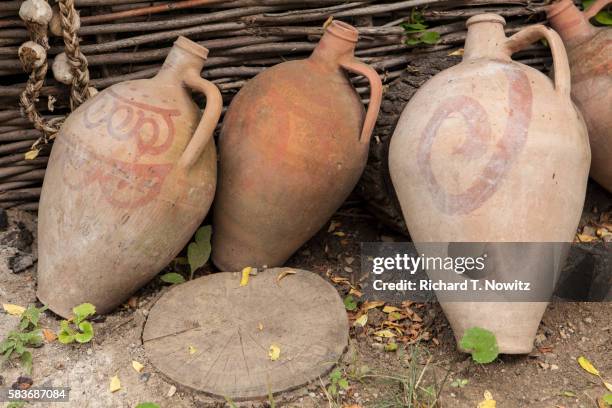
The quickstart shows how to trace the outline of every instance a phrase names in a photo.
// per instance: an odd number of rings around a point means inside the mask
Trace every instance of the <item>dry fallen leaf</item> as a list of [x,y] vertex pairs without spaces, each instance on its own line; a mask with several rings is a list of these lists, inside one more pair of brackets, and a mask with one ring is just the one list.
[[352,288],[349,290],[349,294],[359,298],[363,296],[363,293],[360,291],[354,288]]
[[121,389],[121,384],[118,375],[116,375],[111,378],[109,388],[110,392],[113,393]]
[[392,330],[386,329],[385,330],[381,330],[374,332],[374,335],[378,337],[389,338],[396,337],[396,334],[391,331]]
[[586,243],[591,242],[597,240],[597,237],[589,235],[583,234],[576,234],[577,237],[580,242]]
[[176,393],[177,389],[173,384],[168,391],[167,393],[167,397],[171,397]]
[[275,361],[279,359],[281,350],[279,346],[275,344],[272,344],[269,349],[268,355],[270,359],[270,360]]
[[401,311],[402,310],[396,307],[387,305],[387,306],[384,307],[383,310],[384,313],[389,313]]
[[487,390],[484,393],[484,400],[482,401],[478,404],[478,408],[496,408],[496,402],[493,398],[491,393]]
[[592,363],[583,356],[580,356],[577,361],[578,361],[579,365],[586,371],[594,375],[599,376],[600,376],[600,374],[598,370],[592,365]]
[[365,327],[367,323],[368,319],[368,315],[366,314],[364,314],[355,320],[354,325],[357,326]]
[[18,305],[12,304],[2,304],[3,308],[5,312],[11,315],[20,317],[25,311],[26,309],[23,307]]
[[296,271],[292,270],[285,270],[278,274],[276,281],[278,283],[284,278],[289,275],[293,275],[296,274]]
[[249,278],[250,273],[252,269],[252,267],[246,267],[242,269],[241,277],[240,286],[245,286],[248,284]]
[[189,350],[189,354],[192,355],[196,353],[198,351],[197,348],[191,345],[189,345],[188,350]]
[[371,309],[377,308],[385,305],[385,302],[383,301],[367,301],[362,304],[361,310],[365,312]]
[[52,331],[50,329],[44,328],[42,331],[43,336],[46,342],[49,343],[50,343],[56,340],[57,338],[56,334]]
[[464,54],[464,49],[462,48],[460,48],[448,54],[448,56],[463,56]]
[[350,284],[347,278],[335,276],[333,276],[330,278],[334,283],[339,284],[345,284],[350,285]]
[[144,367],[144,365],[137,361],[132,361],[132,366],[135,371],[139,373],[140,373],[143,371]]
[[331,220],[330,225],[327,232],[330,233],[332,233],[335,229],[341,225],[341,223],[336,221]]
[[605,387],[608,391],[612,392],[612,384],[605,381],[603,381],[603,383]]

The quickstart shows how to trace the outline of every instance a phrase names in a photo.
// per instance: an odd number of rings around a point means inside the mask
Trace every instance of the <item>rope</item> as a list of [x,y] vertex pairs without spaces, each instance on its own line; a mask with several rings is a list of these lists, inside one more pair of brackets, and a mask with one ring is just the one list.
[[[56,118],[46,121],[36,107],[48,69],[48,63],[46,51],[49,47],[47,28],[39,25],[26,24],[32,41],[44,48],[42,52],[34,56],[26,50],[19,56],[25,71],[30,72],[25,89],[20,96],[20,104],[24,115],[28,118],[35,128],[44,134],[34,142],[31,149],[34,153],[33,157],[37,155],[39,145],[46,144],[56,136],[65,118]],[[71,85],[70,104],[71,112],[88,99],[89,95],[89,75],[87,59],[80,50],[79,39],[77,33],[79,26],[79,17],[74,6],[74,0],[59,0],[59,5],[63,39],[65,44],[65,52],[72,69],[73,80]]]
[[65,45],[65,52],[72,69],[73,78],[72,83],[70,99],[70,105],[72,112],[84,102],[88,99],[89,95],[88,89],[89,85],[89,78],[88,63],[86,58],[80,49],[77,31],[79,27],[79,17],[75,9],[74,0],[59,0],[63,38]]

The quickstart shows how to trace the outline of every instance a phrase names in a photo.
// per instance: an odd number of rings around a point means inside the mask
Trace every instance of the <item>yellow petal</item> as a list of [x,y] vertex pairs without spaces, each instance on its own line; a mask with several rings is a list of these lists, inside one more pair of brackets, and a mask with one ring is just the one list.
[[378,337],[389,338],[396,337],[396,334],[391,331],[392,330],[386,329],[385,330],[381,330],[374,332],[374,335]]
[[249,278],[250,273],[252,269],[252,267],[245,267],[242,271],[241,277],[240,286],[245,286],[248,284]]
[[34,160],[39,155],[39,151],[38,149],[34,149],[27,152],[26,152],[24,156],[26,160]]
[[281,351],[279,346],[275,344],[272,344],[269,349],[268,355],[269,355],[270,360],[275,361],[279,359]]
[[355,321],[354,325],[357,326],[365,327],[367,323],[368,319],[368,315],[366,314],[364,314],[355,320]]
[[23,307],[18,305],[12,304],[2,304],[3,308],[6,312],[7,313],[11,315],[20,317],[25,311],[26,309]]
[[109,388],[110,392],[113,393],[121,389],[121,385],[119,377],[116,375],[111,378]]
[[285,270],[278,274],[276,281],[278,283],[284,278],[288,275],[291,275],[296,274],[296,271],[292,270]]
[[137,361],[132,361],[132,366],[135,371],[139,373],[140,373],[143,371],[144,367],[144,365]]
[[482,401],[478,404],[478,408],[496,408],[496,402],[493,398],[492,394],[487,390],[484,393],[484,400]]
[[191,355],[195,354],[198,350],[194,347],[195,346],[189,345],[189,354]]
[[600,374],[598,370],[593,366],[591,362],[581,355],[578,359],[578,361],[579,365],[586,371],[594,375],[599,376]]
[[463,56],[464,54],[464,50],[465,49],[461,48],[454,51],[447,55],[450,56]]

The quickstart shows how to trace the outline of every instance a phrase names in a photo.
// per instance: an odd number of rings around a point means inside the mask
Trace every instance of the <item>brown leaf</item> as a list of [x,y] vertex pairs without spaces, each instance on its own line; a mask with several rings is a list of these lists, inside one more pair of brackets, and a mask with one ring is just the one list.
[[47,328],[44,328],[42,331],[43,336],[46,342],[49,343],[50,343],[56,340],[57,338],[56,334],[54,332]]

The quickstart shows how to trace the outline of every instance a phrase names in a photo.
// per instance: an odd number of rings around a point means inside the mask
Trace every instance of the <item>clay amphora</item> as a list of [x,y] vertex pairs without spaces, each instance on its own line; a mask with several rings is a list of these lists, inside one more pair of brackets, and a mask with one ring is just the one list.
[[606,189],[612,193],[612,29],[592,26],[588,20],[593,17],[612,0],[598,0],[584,13],[578,10],[571,0],[562,0],[551,5],[547,10],[548,18],[551,25],[560,35],[563,40],[567,50],[571,70],[572,86],[572,97],[584,116],[588,128],[592,155],[590,176]]
[[[67,118],[54,144],[45,177],[40,202],[38,236],[39,241],[38,298],[56,313],[65,317],[70,315],[72,307],[84,302],[93,303],[100,314],[110,311],[164,268],[186,244],[207,213],[213,199],[216,182],[216,153],[212,135],[221,113],[222,99],[217,87],[199,76],[209,50],[183,37],[179,37],[157,75],[151,79],[128,81],[111,86],[83,104]],[[203,114],[191,98],[192,89],[206,96],[206,107]]]
[[[410,101],[400,117],[390,145],[389,164],[391,176],[413,242],[572,242],[580,218],[585,195],[590,159],[587,131],[579,112],[570,100],[570,73],[566,54],[561,39],[553,30],[541,25],[529,26],[507,39],[504,33],[504,18],[493,14],[482,14],[469,19],[463,59],[461,63],[438,74],[423,85]],[[481,327],[495,332],[501,353],[528,353],[546,304],[540,301],[531,303],[494,303],[472,302],[441,303],[458,340],[469,327]],[[555,73],[553,81],[537,70],[511,60],[511,54],[544,37],[552,49]]]
[[[219,141],[220,157],[220,178],[214,209],[212,255],[213,262],[222,270],[233,271],[248,266],[281,266],[298,248],[318,231],[347,197],[357,182],[366,164],[369,141],[381,101],[382,87],[378,74],[371,68],[357,60],[353,54],[358,37],[357,29],[335,20],[327,29],[309,59],[282,63],[266,70],[248,82],[234,98],[225,117]],[[359,96],[349,81],[346,71],[365,76],[370,81],[371,93],[367,115]]]

